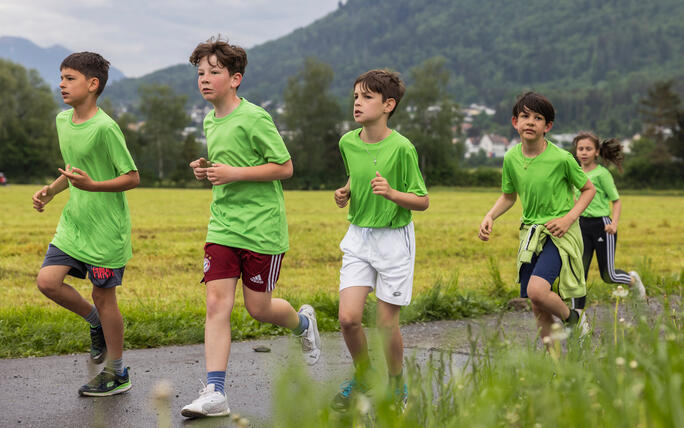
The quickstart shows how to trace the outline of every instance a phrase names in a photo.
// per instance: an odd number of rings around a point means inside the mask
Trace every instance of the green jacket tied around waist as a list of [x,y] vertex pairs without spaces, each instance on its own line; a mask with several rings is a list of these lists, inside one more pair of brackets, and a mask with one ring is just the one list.
[[586,295],[586,284],[582,259],[583,249],[583,241],[579,225],[576,220],[561,238],[556,237],[542,224],[530,225],[522,225],[520,229],[520,242],[517,259],[517,266],[518,278],[516,282],[520,282],[519,272],[523,263],[530,263],[533,255],[541,253],[547,238],[551,238],[559,252],[561,260],[561,268],[559,277],[557,293],[564,299],[582,297]]

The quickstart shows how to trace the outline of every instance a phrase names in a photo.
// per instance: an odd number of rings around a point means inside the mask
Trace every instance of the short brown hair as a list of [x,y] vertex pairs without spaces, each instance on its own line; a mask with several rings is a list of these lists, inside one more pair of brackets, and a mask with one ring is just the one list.
[[88,79],[94,77],[98,79],[99,85],[95,95],[99,96],[102,93],[106,85],[108,78],[108,73],[110,62],[106,60],[99,54],[91,52],[80,52],[78,53],[72,53],[63,60],[60,66],[60,71],[65,68],[69,68],[77,71],[81,73]]
[[542,115],[547,123],[555,121],[555,109],[549,100],[542,95],[534,92],[527,92],[518,98],[513,108],[512,113],[514,117],[516,117],[527,109],[528,110]]
[[381,94],[383,103],[390,98],[395,99],[395,107],[389,114],[390,118],[396,110],[399,103],[405,92],[405,86],[398,73],[385,69],[373,69],[358,76],[353,86],[360,84],[363,89],[373,92]]
[[189,59],[190,63],[197,67],[202,58],[209,56],[215,55],[219,64],[228,69],[230,75],[238,73],[244,76],[247,63],[247,56],[245,50],[241,47],[229,44],[227,39],[222,40],[220,35],[216,37],[212,37],[206,41],[198,44],[192,53]]

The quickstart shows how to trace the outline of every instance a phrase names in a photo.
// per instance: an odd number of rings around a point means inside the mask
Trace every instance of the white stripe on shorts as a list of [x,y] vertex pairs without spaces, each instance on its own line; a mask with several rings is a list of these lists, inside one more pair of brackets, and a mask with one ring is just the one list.
[[[619,274],[615,272],[615,265],[614,261],[615,251],[615,235],[605,232],[606,240],[607,264],[607,268],[611,281],[615,283],[630,284],[632,278],[627,274]],[[611,224],[611,219],[606,216],[602,217],[605,226]]]
[[269,275],[267,283],[267,291],[274,291],[276,281],[279,273],[280,267],[280,263],[279,263],[282,258],[282,254],[271,255],[271,261],[269,271]]

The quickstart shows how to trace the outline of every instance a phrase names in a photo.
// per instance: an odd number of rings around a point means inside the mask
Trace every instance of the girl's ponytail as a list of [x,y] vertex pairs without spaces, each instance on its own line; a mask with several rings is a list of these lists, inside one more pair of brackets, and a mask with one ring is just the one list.
[[623,172],[622,163],[624,159],[623,150],[622,146],[618,140],[614,138],[605,140],[600,144],[599,151],[599,156],[605,161],[609,163],[613,163],[618,169],[621,173]]

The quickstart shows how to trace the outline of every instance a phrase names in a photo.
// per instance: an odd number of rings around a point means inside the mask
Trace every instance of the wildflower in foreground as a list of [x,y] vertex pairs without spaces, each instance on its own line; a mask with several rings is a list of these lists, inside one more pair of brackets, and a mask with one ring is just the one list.
[[629,290],[626,289],[621,286],[618,286],[617,289],[612,292],[612,294],[613,296],[618,298],[622,297],[626,297],[629,293]]

